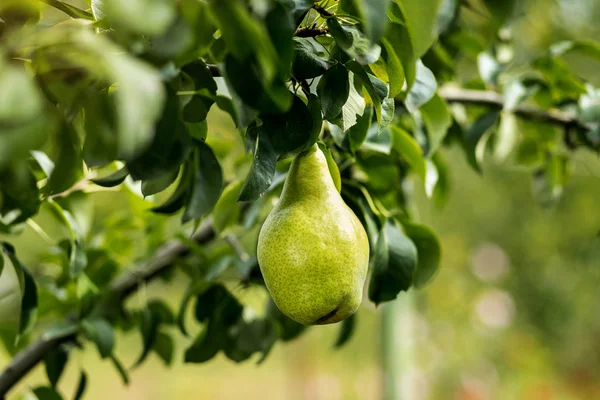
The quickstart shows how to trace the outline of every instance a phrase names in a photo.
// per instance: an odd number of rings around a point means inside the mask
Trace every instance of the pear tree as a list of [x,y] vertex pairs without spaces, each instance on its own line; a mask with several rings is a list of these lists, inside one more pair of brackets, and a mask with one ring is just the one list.
[[[341,321],[338,345],[347,342],[360,318],[361,299],[378,305],[396,300],[401,292],[425,290],[445,260],[436,232],[418,221],[413,212],[411,187],[422,184],[431,202],[441,205],[450,194],[446,149],[459,149],[473,169],[482,173],[484,158],[510,160],[530,172],[536,197],[542,205],[556,204],[569,177],[574,151],[598,151],[600,144],[598,91],[566,63],[565,57],[578,53],[600,62],[600,44],[593,42],[562,41],[514,67],[510,20],[521,11],[519,1],[398,0],[80,0],[2,0],[0,10],[0,339],[13,358],[0,372],[0,399],[6,398],[37,364],[44,364],[49,383],[31,389],[38,399],[84,398],[89,376],[83,368],[76,393],[61,393],[57,385],[70,358],[86,342],[96,347],[100,357],[113,364],[125,383],[129,382],[128,370],[115,350],[116,331],[138,336],[143,348],[134,364],[139,367],[152,352],[170,366],[175,358],[190,363],[210,362],[220,352],[233,361],[264,360],[275,345],[300,337],[309,325]],[[126,301],[154,281],[181,287],[176,308],[157,295],[140,302]],[[265,293],[265,304],[246,304],[234,288]],[[189,337],[189,345],[182,355],[174,350],[174,335]],[[519,133],[531,125],[541,127],[528,136]]]

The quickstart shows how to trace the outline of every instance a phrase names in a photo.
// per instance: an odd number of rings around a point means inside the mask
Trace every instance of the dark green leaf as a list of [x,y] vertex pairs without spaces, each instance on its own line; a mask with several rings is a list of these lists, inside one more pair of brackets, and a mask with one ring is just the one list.
[[387,87],[383,82],[374,76],[367,73],[363,67],[354,61],[349,61],[346,65],[347,68],[353,72],[355,77],[363,86],[367,91],[372,101],[377,118],[378,123],[382,123],[382,102],[388,94]]
[[127,371],[116,356],[114,354],[110,354],[110,358],[113,364],[113,365],[119,374],[122,380],[125,385],[128,385],[130,381],[128,372]]
[[82,324],[83,331],[88,339],[95,343],[102,358],[108,357],[112,355],[115,340],[112,326],[104,319],[98,318],[91,318],[83,321]]
[[174,342],[173,338],[169,335],[159,331],[153,345],[153,349],[162,360],[166,366],[170,366],[172,364],[174,351]]
[[425,286],[438,271],[441,257],[441,245],[439,239],[434,231],[427,226],[408,223],[404,225],[406,233],[416,247],[418,255],[418,263],[412,277],[413,285],[417,288],[421,288]]
[[75,395],[73,399],[78,400],[82,399],[86,389],[87,385],[87,375],[85,371],[81,370],[80,374],[80,378],[78,383],[77,388]]
[[[261,75],[259,70],[252,58],[241,62],[231,56],[227,56],[225,60],[225,75],[228,83],[239,98],[244,104],[257,110],[269,113],[278,112],[285,112],[292,105],[292,94],[288,89],[283,81],[277,79],[267,85],[264,81],[264,76]],[[240,119],[242,115],[242,110],[238,105],[236,113]],[[243,126],[243,122],[237,124]]]
[[324,119],[330,120],[338,116],[342,111],[344,105],[348,99],[350,87],[348,73],[347,69],[341,64],[336,64],[324,73],[319,82],[317,90],[321,103]]
[[232,328],[223,349],[226,356],[237,363],[247,359],[256,352],[261,352],[262,356],[258,363],[262,362],[266,357],[277,339],[277,333],[275,329],[275,325],[271,320],[265,319],[256,319],[249,322],[240,319],[239,323]]
[[172,173],[172,171],[180,166],[187,156],[190,149],[191,142],[184,125],[179,118],[179,100],[174,92],[170,92],[161,118],[156,127],[156,131],[153,139],[149,147],[137,157],[127,162],[127,168],[131,176],[135,180],[139,180],[152,178],[164,173]]
[[381,53],[381,48],[377,45],[372,43],[356,26],[342,26],[336,18],[328,18],[327,21],[329,32],[334,38],[338,46],[353,59],[360,64],[364,65],[374,63],[379,57]]
[[311,116],[311,120],[312,124],[311,128],[311,132],[307,141],[303,144],[303,149],[307,149],[311,147],[319,139],[321,132],[323,128],[323,119],[321,102],[319,97],[311,93],[308,96],[308,105],[307,103],[308,110]]
[[517,0],[482,0],[489,10],[490,15],[497,26],[501,26],[513,14],[517,4]]
[[100,178],[93,179],[92,182],[100,186],[105,187],[114,187],[120,184],[125,180],[129,173],[125,166],[117,171],[107,176]]
[[406,291],[411,286],[413,279],[413,274],[417,265],[418,255],[417,253],[418,249],[410,238],[404,234],[394,221],[388,220],[380,231],[372,263],[372,273],[369,286],[369,299],[376,304],[383,302],[394,300],[400,291]]
[[194,177],[190,195],[182,218],[183,223],[193,219],[200,219],[207,215],[214,207],[222,193],[223,187],[223,176],[221,167],[211,148],[204,141],[195,141],[196,148],[194,154]]
[[391,0],[353,0],[354,5],[359,15],[365,33],[372,43],[377,43],[385,31],[386,26],[389,20],[386,13]]
[[147,309],[154,315],[160,324],[171,325],[175,323],[175,316],[173,312],[169,306],[163,301],[158,299],[150,300],[147,305]]
[[172,214],[178,211],[185,205],[187,194],[190,192],[194,177],[192,168],[186,163],[184,165],[182,174],[177,187],[170,197],[162,205],[152,208],[152,212],[163,214]]
[[63,346],[60,346],[51,350],[45,355],[44,359],[44,363],[47,376],[53,388],[56,388],[58,382],[63,372],[67,362],[68,358],[68,353]]
[[346,139],[348,143],[348,147],[351,153],[355,154],[357,150],[361,147],[367,136],[368,131],[371,125],[372,118],[373,114],[373,109],[372,104],[366,107],[363,115],[357,118],[356,124],[349,129],[346,133]]
[[28,270],[23,267],[24,285],[24,289],[21,304],[20,329],[19,332],[20,336],[28,334],[33,327],[37,319],[38,313],[38,292],[36,283]]
[[319,55],[321,45],[312,38],[294,38],[294,47],[295,57],[293,65],[293,75],[296,80],[304,80],[317,77],[323,75],[327,70],[329,66],[328,62]]
[[140,314],[140,322],[139,326],[142,337],[143,348],[142,352],[134,364],[132,368],[136,368],[143,363],[153,346],[157,336],[160,322],[157,314],[153,313],[149,308],[144,308]]
[[179,174],[179,168],[177,168],[172,171],[163,173],[152,178],[149,178],[142,181],[141,191],[144,196],[149,196],[161,192],[169,187],[177,178]]
[[287,7],[280,2],[275,2],[265,18],[265,22],[270,37],[277,53],[279,61],[279,76],[283,79],[287,79],[289,75],[290,70],[294,53],[292,43],[297,24],[294,22],[293,14],[289,12]]
[[32,390],[34,394],[38,400],[63,400],[63,398],[58,392],[53,389],[49,387],[38,387]]
[[[3,217],[3,222],[7,224],[15,224],[24,222],[38,212],[40,205],[40,201],[35,177],[28,167],[26,163],[19,163],[8,168],[0,169],[0,193],[2,196],[2,201],[0,205],[0,216]],[[8,213],[13,214],[11,218],[6,218]]]
[[177,323],[179,328],[182,333],[186,336],[188,335],[187,330],[185,326],[185,316],[189,302],[193,297],[199,295],[211,287],[214,284],[211,282],[200,281],[196,281],[191,283],[186,290],[182,298],[177,318]]
[[352,336],[354,332],[356,323],[356,314],[353,314],[342,322],[334,347],[336,348],[340,348],[344,346]]
[[479,172],[482,171],[476,156],[476,149],[478,144],[484,135],[498,120],[499,112],[497,111],[493,111],[482,116],[470,127],[466,135],[466,146],[468,161],[473,168]]
[[240,2],[236,0],[210,0],[209,5],[210,9],[221,31],[222,36],[228,48],[239,63],[243,63],[248,60],[250,56],[256,56],[258,64],[258,75],[264,78],[265,83],[271,83],[278,70],[278,61],[277,52],[270,39],[266,26],[260,23],[257,19],[253,18],[247,8]]
[[239,196],[238,201],[254,201],[264,194],[270,186],[274,176],[277,158],[277,155],[268,134],[260,129],[257,136],[253,162],[249,173],[245,181]]
[[72,125],[65,125],[62,132],[58,137],[57,146],[58,150],[52,173],[44,190],[47,194],[53,194],[62,192],[68,189],[83,176],[83,164],[81,161],[81,149],[79,141],[79,137]]
[[299,97],[294,96],[292,107],[285,114],[267,115],[262,116],[263,126],[258,129],[267,134],[274,149],[279,154],[284,154],[307,146],[311,140],[315,139],[313,136],[313,116],[308,108]]

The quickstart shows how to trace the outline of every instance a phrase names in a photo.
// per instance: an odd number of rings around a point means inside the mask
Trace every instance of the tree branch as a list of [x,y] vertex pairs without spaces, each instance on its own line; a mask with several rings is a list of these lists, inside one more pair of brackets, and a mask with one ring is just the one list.
[[[177,240],[173,240],[160,247],[150,261],[139,265],[132,272],[128,272],[115,279],[111,284],[104,302],[100,302],[93,311],[97,315],[105,315],[107,309],[106,304],[114,302],[115,298],[122,301],[137,290],[138,286],[142,283],[150,281],[166,270],[172,267],[177,259],[186,255],[190,252],[189,247]],[[8,391],[34,367],[43,360],[47,353],[64,343],[74,341],[78,335],[74,334],[65,337],[49,339],[43,335],[15,356],[11,362],[0,375],[0,399],[4,398]],[[210,242],[215,236],[211,221],[205,221],[192,238],[197,244],[204,244]],[[68,316],[66,320],[72,320],[72,316]]]
[[[501,94],[491,91],[470,90],[458,88],[444,87],[439,90],[439,95],[449,103],[457,103],[489,106],[499,109],[504,109],[504,100]],[[554,110],[544,110],[531,106],[523,105],[516,107],[513,111],[515,114],[524,118],[557,125],[562,125],[567,128],[574,127],[580,128],[586,130],[591,128],[577,120],[576,116],[571,114]]]

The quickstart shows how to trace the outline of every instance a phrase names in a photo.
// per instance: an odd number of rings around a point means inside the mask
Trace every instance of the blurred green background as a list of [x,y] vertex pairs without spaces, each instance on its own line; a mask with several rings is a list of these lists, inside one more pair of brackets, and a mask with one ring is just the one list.
[[[551,208],[539,206],[529,171],[514,167],[510,160],[499,165],[487,160],[481,177],[468,166],[460,150],[448,148],[443,156],[451,167],[449,200],[441,209],[426,198],[423,188],[415,181],[414,202],[418,218],[438,231],[443,245],[442,267],[434,281],[423,290],[400,295],[398,301],[388,306],[400,314],[395,338],[403,351],[393,355],[401,367],[398,383],[406,400],[446,400],[529,399],[589,400],[600,399],[600,282],[600,164],[596,155],[582,154],[576,155],[571,178],[560,201]],[[339,326],[313,327],[297,341],[277,345],[263,364],[257,366],[254,359],[238,365],[219,355],[216,360],[200,365],[182,364],[183,352],[190,341],[177,333],[176,359],[172,368],[165,367],[156,355],[131,373],[132,383],[125,387],[109,361],[102,361],[90,344],[71,359],[59,387],[67,395],[75,390],[80,367],[84,365],[90,378],[86,399],[285,399],[381,399],[383,375],[380,360],[380,310],[366,301],[359,313],[357,329],[349,344],[338,351],[333,348]],[[600,3],[596,0],[534,0],[524,2],[523,11],[512,25],[517,65],[535,57],[555,41],[567,38],[598,38]],[[154,199],[142,200],[127,189],[93,193],[94,229],[110,237],[112,224],[125,220],[131,224],[131,231],[113,239],[114,253],[125,265],[139,259],[158,238],[169,237],[181,229],[176,218],[163,223],[146,211]],[[250,157],[244,154],[242,140],[225,115],[211,114],[209,138],[229,178],[244,176]],[[176,309],[185,284],[181,274],[172,285],[156,281],[129,301],[134,305],[141,306],[149,298],[160,296]],[[30,227],[14,242],[21,259],[28,265],[39,265],[40,256],[51,246]],[[137,331],[119,335],[116,352],[126,365],[132,365],[141,350],[141,340]],[[16,389],[8,400],[20,398],[18,393],[46,382],[43,366],[38,366]],[[264,290],[235,287],[233,292],[246,303],[259,305],[267,298]],[[594,83],[600,82],[599,68],[583,59],[572,59],[577,71]],[[48,215],[42,212],[36,220],[53,240],[64,234],[49,227]],[[246,232],[242,241],[251,252],[256,232]],[[485,30],[485,20],[472,15],[473,26]],[[0,349],[0,368],[8,362],[9,356]]]

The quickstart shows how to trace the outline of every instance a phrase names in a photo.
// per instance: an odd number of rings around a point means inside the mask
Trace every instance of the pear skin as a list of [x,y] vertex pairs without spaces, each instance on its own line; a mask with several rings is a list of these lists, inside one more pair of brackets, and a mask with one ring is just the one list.
[[328,168],[326,157],[315,144],[308,150],[298,154],[292,163],[279,201],[268,216],[259,233],[257,254],[260,267],[268,290],[278,308],[287,316],[304,325],[327,324],[338,322],[352,315],[360,305],[369,262],[369,242],[364,228],[354,213],[344,202],[336,188]]

